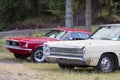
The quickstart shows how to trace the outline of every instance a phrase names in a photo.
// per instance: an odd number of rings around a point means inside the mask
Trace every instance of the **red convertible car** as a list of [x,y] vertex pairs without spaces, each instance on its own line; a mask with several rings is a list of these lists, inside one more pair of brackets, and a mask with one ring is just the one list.
[[91,32],[86,30],[82,30],[67,28],[57,28],[55,29],[54,29],[49,32],[42,37],[40,38],[28,37],[30,38],[10,38],[6,39],[6,47],[9,51],[13,53],[16,58],[26,59],[26,58],[30,56],[33,62],[44,62],[45,60],[45,59],[42,52],[43,43],[48,41],[52,41],[67,40],[72,40],[83,39],[87,39],[91,34]]

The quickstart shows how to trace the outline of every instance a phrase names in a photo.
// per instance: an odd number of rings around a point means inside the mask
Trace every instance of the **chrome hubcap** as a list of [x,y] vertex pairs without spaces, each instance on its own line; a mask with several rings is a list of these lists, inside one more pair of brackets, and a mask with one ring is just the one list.
[[102,71],[107,72],[108,72],[109,68],[110,70],[111,64],[110,58],[106,57],[104,57],[101,61],[101,67]]
[[44,58],[42,50],[37,50],[34,55],[36,61],[41,62],[45,59]]

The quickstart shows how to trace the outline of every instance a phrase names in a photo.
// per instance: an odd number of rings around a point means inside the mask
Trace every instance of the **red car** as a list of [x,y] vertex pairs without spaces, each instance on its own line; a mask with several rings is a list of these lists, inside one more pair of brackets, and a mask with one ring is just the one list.
[[58,28],[51,30],[51,31],[44,35],[44,37],[38,38],[31,37],[29,38],[10,38],[6,40],[6,47],[9,51],[13,53],[16,58],[26,59],[26,58],[30,56],[33,62],[44,62],[45,60],[45,59],[42,52],[43,43],[48,41],[52,41],[67,40],[72,40],[83,39],[87,39],[91,34],[91,32],[86,30],[82,30],[67,28]]

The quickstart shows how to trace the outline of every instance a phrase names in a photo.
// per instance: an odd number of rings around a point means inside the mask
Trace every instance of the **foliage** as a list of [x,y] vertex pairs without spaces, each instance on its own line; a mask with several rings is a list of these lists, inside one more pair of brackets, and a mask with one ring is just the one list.
[[[48,17],[51,16],[64,15],[65,11],[65,0],[0,0],[0,31],[4,29],[7,26],[11,24],[13,24],[20,21],[23,21],[28,18],[43,16],[44,15]],[[120,1],[118,0],[90,0],[95,4],[91,6],[94,7],[98,7],[100,5],[102,6],[102,10],[101,12],[97,11],[95,12],[99,12],[98,14],[102,13],[102,11],[107,11],[108,15],[110,15],[114,13],[115,15],[119,15],[120,17]],[[74,12],[79,12],[84,10],[85,8],[85,0],[73,0],[73,7]],[[97,10],[101,10],[99,9],[94,9]],[[96,5],[98,6],[95,6]]]
[[36,30],[35,34],[31,35],[34,37],[41,37],[45,35],[45,33],[41,32],[41,33],[37,31]]
[[103,8],[102,12],[104,10],[108,11],[107,12],[109,17],[110,16],[114,14],[120,16],[119,14],[120,12],[119,8],[120,10],[120,1],[116,0],[99,0],[100,4]]
[[113,8],[113,12],[116,14],[120,16],[120,1],[114,0]]
[[9,23],[14,23],[18,21],[20,21],[24,19],[28,16],[30,16],[34,14],[31,12],[34,12],[34,7],[33,9],[34,5],[32,2],[32,0],[0,0],[0,13],[1,15],[0,16],[3,21]]
[[62,13],[64,13],[65,9],[64,5],[65,7],[65,0],[44,0],[42,1],[41,1],[39,5],[40,5],[41,8],[40,13],[45,14],[46,14],[49,15],[47,14],[52,15],[58,15]]
[[27,18],[27,17],[35,15],[35,11],[36,12],[34,9],[35,7],[33,0],[0,0],[0,23],[1,21],[0,27],[1,25],[0,30],[1,30],[5,28],[5,26],[12,24],[18,21],[21,21]]

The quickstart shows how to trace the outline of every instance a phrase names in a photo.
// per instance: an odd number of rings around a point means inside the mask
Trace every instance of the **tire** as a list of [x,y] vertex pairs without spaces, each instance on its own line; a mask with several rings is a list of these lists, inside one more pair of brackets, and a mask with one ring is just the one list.
[[28,55],[23,55],[14,53],[14,57],[18,59],[27,59]]
[[45,62],[45,58],[43,54],[42,48],[39,48],[35,49],[31,55],[31,58],[34,63],[40,63]]
[[70,70],[74,69],[75,66],[63,64],[62,63],[58,63],[58,66],[62,69],[68,69]]
[[109,54],[103,54],[101,57],[97,66],[98,71],[102,72],[107,73],[111,72],[115,70],[115,60],[113,56]]

